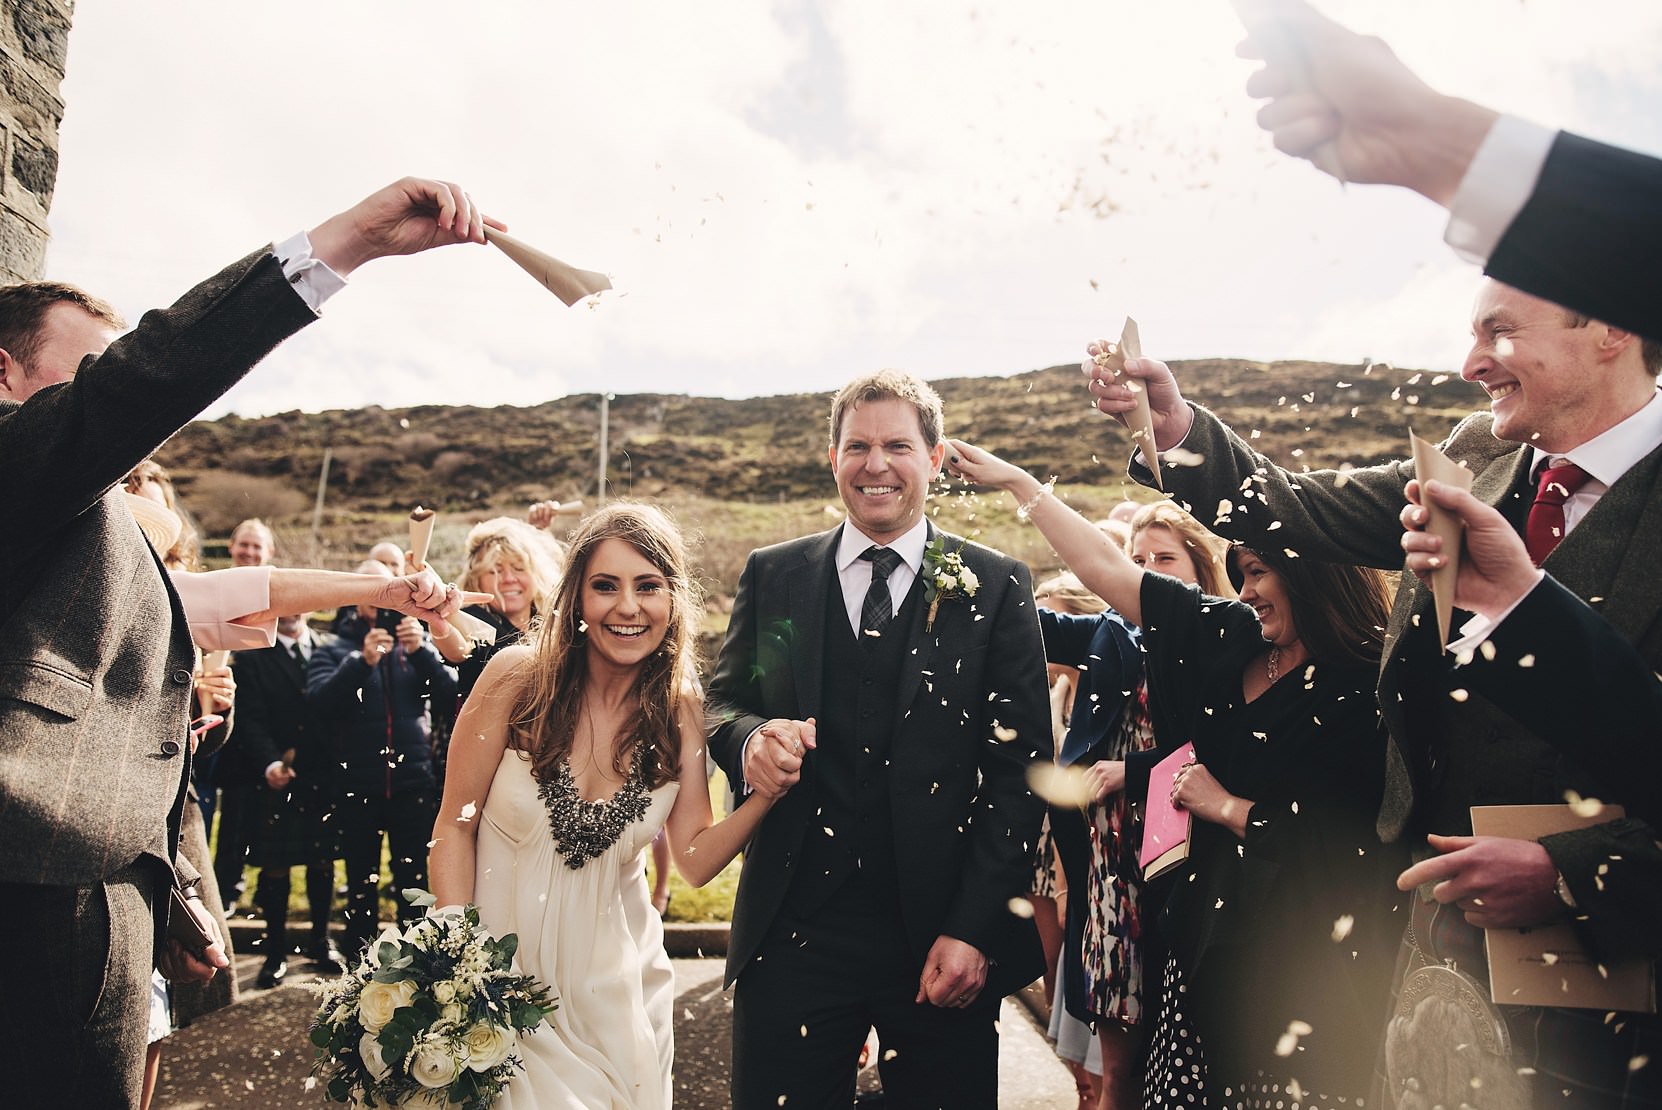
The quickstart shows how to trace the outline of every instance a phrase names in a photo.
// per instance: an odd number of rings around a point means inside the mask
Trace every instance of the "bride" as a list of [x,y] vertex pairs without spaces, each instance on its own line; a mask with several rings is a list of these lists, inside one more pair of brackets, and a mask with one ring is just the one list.
[[650,506],[617,503],[590,516],[570,542],[567,570],[532,645],[513,647],[493,657],[455,724],[445,789],[429,861],[437,904],[477,903],[483,925],[497,936],[517,932],[519,967],[550,984],[559,1004],[546,1026],[518,1043],[523,1064],[496,1105],[500,1108],[667,1108],[671,1102],[673,980],[659,916],[650,906],[643,852],[666,824],[679,872],[694,886],[709,882],[744,846],[772,803],[754,795],[723,822],[713,823],[705,770],[703,716],[690,654],[697,608],[683,540],[669,519]]

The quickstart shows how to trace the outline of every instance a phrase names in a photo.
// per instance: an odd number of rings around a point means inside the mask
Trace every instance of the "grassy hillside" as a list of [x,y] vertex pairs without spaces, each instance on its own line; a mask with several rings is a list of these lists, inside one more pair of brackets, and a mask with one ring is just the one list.
[[[403,513],[418,502],[444,511],[433,556],[440,570],[456,570],[466,527],[487,516],[520,512],[529,500],[548,497],[594,503],[599,397],[589,393],[530,407],[424,407],[281,414],[252,420],[235,417],[192,424],[160,453],[209,537],[222,539],[234,520],[257,513],[277,525],[282,562],[350,566],[371,542],[401,534]],[[698,562],[711,594],[729,593],[749,549],[827,526],[840,517],[826,459],[828,395],[792,394],[733,401],[699,397],[619,394],[611,403],[610,494],[656,499],[699,537]],[[1173,363],[1188,396],[1212,408],[1269,455],[1295,468],[1366,464],[1403,454],[1408,425],[1435,439],[1484,400],[1479,390],[1454,376],[1308,362],[1257,363],[1220,359]],[[1059,475],[1062,495],[1087,514],[1100,514],[1133,489],[1123,479],[1129,436],[1091,407],[1078,367],[1064,366],[998,378],[951,379],[934,382],[945,400],[949,431],[987,447],[1042,476]],[[938,497],[934,509],[941,524],[1011,551],[1042,571],[1055,561],[1032,530],[1016,527],[1005,498]],[[333,452],[321,545],[310,546],[311,506],[326,446]]]

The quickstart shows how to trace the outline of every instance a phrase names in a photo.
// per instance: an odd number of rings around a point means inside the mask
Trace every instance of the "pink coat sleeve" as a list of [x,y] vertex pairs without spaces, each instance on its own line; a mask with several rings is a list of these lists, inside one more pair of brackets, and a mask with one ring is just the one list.
[[270,647],[275,643],[276,616],[257,625],[235,623],[236,618],[267,610],[270,605],[270,567],[237,567],[202,573],[170,572],[170,577],[184,608],[194,643],[203,650],[249,650]]

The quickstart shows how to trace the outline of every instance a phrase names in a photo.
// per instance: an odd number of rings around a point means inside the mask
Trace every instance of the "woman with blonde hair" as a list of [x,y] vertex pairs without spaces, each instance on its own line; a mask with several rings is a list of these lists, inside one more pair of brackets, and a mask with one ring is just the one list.
[[565,551],[555,538],[523,521],[508,517],[495,517],[473,526],[466,539],[466,563],[458,584],[464,589],[493,594],[490,604],[470,607],[463,611],[491,625],[497,635],[493,643],[470,641],[454,626],[444,637],[434,637],[434,644],[447,661],[458,666],[458,709],[465,701],[494,653],[521,641],[558,585]]
[[659,917],[649,905],[643,854],[659,828],[667,826],[683,878],[702,886],[736,856],[773,803],[755,794],[722,823],[713,822],[704,765],[703,707],[692,674],[693,637],[700,610],[681,534],[663,513],[645,504],[616,503],[589,517],[572,538],[566,571],[530,643],[515,645],[492,658],[458,719],[430,861],[434,891],[440,905],[474,902],[492,934],[517,933],[519,965],[551,986],[560,1003],[545,1027],[518,1044],[525,1068],[511,1079],[497,1107],[594,1106],[658,1110],[671,1102],[673,982]]

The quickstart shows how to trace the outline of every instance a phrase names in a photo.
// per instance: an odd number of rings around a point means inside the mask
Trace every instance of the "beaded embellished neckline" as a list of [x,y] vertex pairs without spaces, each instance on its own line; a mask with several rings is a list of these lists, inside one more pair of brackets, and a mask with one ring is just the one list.
[[644,816],[650,803],[650,793],[645,783],[644,764],[645,746],[637,744],[631,770],[624,783],[611,798],[599,801],[586,801],[578,793],[568,760],[560,760],[551,780],[539,781],[538,792],[547,810],[553,841],[569,868],[577,870],[618,842],[627,827]]

